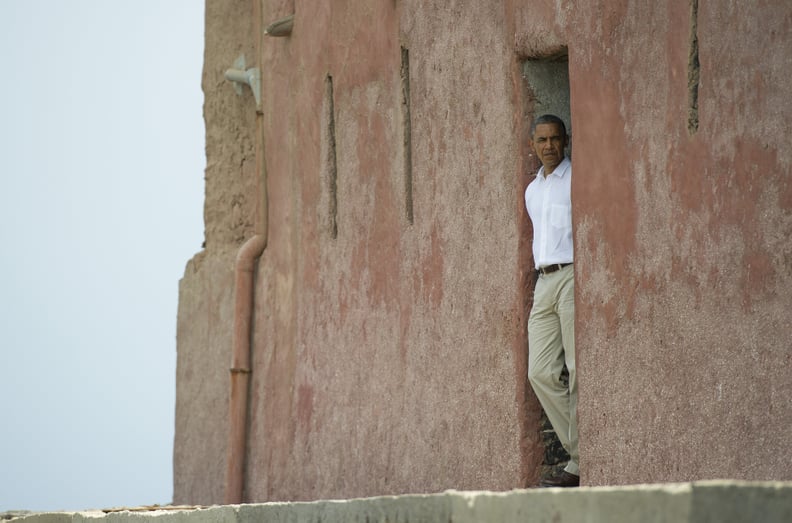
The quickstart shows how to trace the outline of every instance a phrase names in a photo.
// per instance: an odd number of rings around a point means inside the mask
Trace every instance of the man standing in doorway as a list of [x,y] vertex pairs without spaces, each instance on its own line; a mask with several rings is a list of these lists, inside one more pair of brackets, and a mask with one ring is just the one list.
[[[568,138],[565,125],[561,119],[553,115],[543,115],[535,120],[531,128],[531,148],[543,164],[536,177],[527,187],[525,193],[525,204],[533,225],[533,257],[538,276],[534,294],[533,306],[528,321],[529,359],[528,378],[561,443],[571,458],[564,470],[556,476],[542,479],[542,487],[579,487],[579,464],[577,418],[577,392],[574,331],[574,280],[571,208],[571,163],[565,154]],[[569,376],[568,387],[560,378],[565,363]]]

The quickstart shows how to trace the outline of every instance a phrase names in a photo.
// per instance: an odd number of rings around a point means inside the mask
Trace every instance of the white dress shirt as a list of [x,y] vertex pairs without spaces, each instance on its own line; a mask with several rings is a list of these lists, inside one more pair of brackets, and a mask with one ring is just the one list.
[[533,242],[533,252],[536,269],[555,264],[573,263],[573,246],[571,204],[571,161],[565,157],[550,175],[544,176],[544,166],[539,171],[538,175],[528,186],[525,191],[525,202],[527,211],[533,224],[534,233]]

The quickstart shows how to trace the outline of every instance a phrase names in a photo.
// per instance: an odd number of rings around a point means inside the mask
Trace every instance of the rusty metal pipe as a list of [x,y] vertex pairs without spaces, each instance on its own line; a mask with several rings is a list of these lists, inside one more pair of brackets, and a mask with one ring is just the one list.
[[[249,385],[251,372],[250,363],[254,321],[253,317],[254,309],[255,276],[258,260],[267,246],[268,230],[268,202],[264,156],[263,129],[263,117],[259,101],[257,98],[256,117],[255,166],[258,177],[257,183],[256,228],[255,234],[243,244],[236,257],[235,272],[235,294],[234,325],[231,357],[228,432],[224,504],[238,504],[244,502],[244,488],[248,426]],[[255,25],[254,31],[257,39],[257,60],[260,61],[261,7],[261,0],[253,0]]]
[[234,323],[231,366],[231,385],[229,399],[229,431],[227,453],[227,462],[224,503],[229,504],[243,503],[248,419],[248,405],[251,350],[253,334],[253,325],[255,274],[257,263],[267,244],[267,196],[263,152],[263,116],[258,114],[256,120],[257,147],[256,152],[256,167],[259,174],[257,217],[260,231],[244,243],[237,255],[235,269],[235,296]]
[[258,259],[266,246],[265,236],[257,234],[247,240],[237,255],[235,274],[235,298],[234,321],[231,373],[231,384],[229,402],[229,432],[227,454],[226,487],[224,500],[225,504],[237,504],[243,501],[246,448],[248,417],[248,396],[250,373],[250,356],[253,320],[255,273]]

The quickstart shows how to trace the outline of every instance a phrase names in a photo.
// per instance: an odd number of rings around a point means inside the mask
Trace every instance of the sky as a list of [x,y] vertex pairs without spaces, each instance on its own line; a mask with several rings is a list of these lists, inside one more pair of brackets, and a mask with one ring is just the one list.
[[0,0],[0,510],[73,510],[171,503],[178,284],[188,260],[200,251],[203,240],[204,128],[202,116],[203,0]]

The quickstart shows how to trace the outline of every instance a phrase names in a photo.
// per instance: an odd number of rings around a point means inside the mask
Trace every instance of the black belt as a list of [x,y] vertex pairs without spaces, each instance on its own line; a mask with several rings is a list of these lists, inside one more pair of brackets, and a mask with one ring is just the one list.
[[537,273],[545,275],[555,272],[567,266],[572,265],[571,261],[570,263],[554,264],[538,268]]

